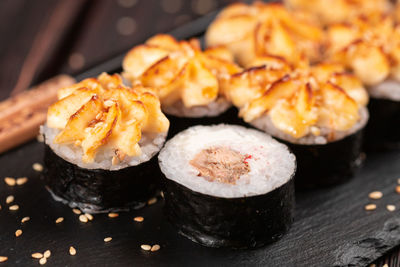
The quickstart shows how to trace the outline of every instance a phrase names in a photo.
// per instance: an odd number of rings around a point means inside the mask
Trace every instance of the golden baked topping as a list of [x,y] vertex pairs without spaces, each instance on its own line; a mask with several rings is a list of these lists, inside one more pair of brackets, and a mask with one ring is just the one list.
[[283,5],[275,3],[266,4],[261,2],[255,2],[254,4],[248,5],[241,3],[231,5],[224,9],[210,26],[206,34],[207,46],[226,45],[241,65],[248,67],[253,66],[249,63],[257,57],[270,56],[282,56],[292,64],[296,65],[305,58],[315,61],[320,57],[320,47],[323,36],[323,31],[311,20],[299,12],[289,12]]
[[206,105],[216,100],[218,96],[223,94],[223,81],[229,78],[230,74],[240,71],[240,68],[232,62],[232,56],[229,51],[222,47],[216,47],[208,49],[202,52],[198,40],[193,39],[189,41],[178,41],[170,35],[160,34],[148,39],[145,44],[134,47],[126,56],[123,61],[124,77],[130,80],[133,84],[138,83],[155,88],[158,95],[163,106],[168,106],[173,104],[178,101],[182,101],[185,107],[190,107],[202,105]]
[[368,96],[360,81],[355,77],[346,73],[340,65],[323,63],[312,67],[305,66],[289,72],[278,69],[269,69],[264,66],[250,69],[234,76],[227,84],[227,96],[240,110],[240,116],[249,123],[267,113],[275,127],[297,139],[310,134],[318,135],[319,129],[323,127],[334,130],[343,131],[350,129],[359,119],[359,108],[365,106],[368,101]]
[[160,109],[160,102],[151,89],[140,86],[130,88],[123,85],[121,77],[117,74],[111,75],[104,73],[95,78],[90,78],[59,91],[59,101],[49,106],[47,117],[47,126],[62,130],[55,138],[54,143],[74,144],[83,148],[83,162],[92,162],[98,149],[105,145],[113,148],[121,160],[125,155],[132,156],[140,155],[141,151],[138,142],[140,141],[142,132],[157,133],[168,132],[169,122]]

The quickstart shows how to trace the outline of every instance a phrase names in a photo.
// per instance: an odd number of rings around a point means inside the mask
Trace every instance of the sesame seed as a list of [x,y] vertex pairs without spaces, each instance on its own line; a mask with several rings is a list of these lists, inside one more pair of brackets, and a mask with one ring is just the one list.
[[30,220],[30,217],[24,217],[23,219],[22,217],[21,223],[24,223]]
[[160,245],[156,244],[152,246],[151,249],[152,252],[158,251],[160,249]]
[[113,218],[115,218],[119,216],[119,214],[117,213],[110,213],[109,212],[108,217]]
[[49,258],[51,255],[51,251],[50,250],[46,250],[43,255],[45,258]]
[[157,202],[157,198],[154,197],[154,198],[149,199],[147,203],[149,205],[151,205]]
[[17,181],[13,178],[9,177],[5,177],[4,180],[7,185],[11,186],[15,186],[16,182]]
[[151,250],[151,246],[146,244],[142,244],[141,247],[141,249],[146,250],[144,251],[148,251]]
[[79,209],[74,209],[76,208],[72,209],[73,212],[78,215],[82,213]]
[[396,189],[395,189],[398,194],[400,194],[400,185],[396,186]]
[[80,215],[79,218],[80,221],[84,223],[87,223],[88,222],[88,218],[84,215]]
[[14,201],[14,196],[13,195],[9,195],[6,199],[6,203],[9,204]]
[[72,246],[70,246],[69,250],[69,254],[73,256],[76,255],[76,249]]
[[388,211],[392,211],[391,212],[396,210],[396,206],[394,205],[387,205],[386,207]]
[[47,259],[44,257],[40,259],[39,262],[40,265],[43,265],[47,263]]
[[164,197],[164,192],[162,191],[161,190],[160,195],[163,199]]
[[134,221],[139,222],[143,222],[144,220],[144,218],[140,216],[139,217],[135,217],[134,220]]
[[21,235],[22,235],[22,231],[23,230],[19,229],[15,232],[15,236],[18,237]]
[[110,242],[112,239],[112,237],[106,237],[105,239],[104,237],[104,242]]
[[39,163],[34,163],[32,166],[32,167],[34,170],[39,172],[43,171],[43,166]]
[[43,257],[43,254],[38,252],[37,253],[33,253],[31,256],[33,257],[31,258],[39,259]]
[[55,222],[56,224],[60,223],[64,221],[64,218],[62,217],[58,217],[60,218],[57,218]]
[[382,192],[378,191],[374,191],[369,194],[369,198],[374,199],[378,199],[382,198],[383,195]]
[[93,219],[93,215],[87,213],[83,214],[86,216],[88,220],[92,221]]
[[9,210],[15,211],[19,209],[19,206],[17,205],[13,205],[9,207]]
[[374,204],[369,204],[365,206],[365,210],[369,211],[374,210],[376,209],[376,205]]
[[385,264],[381,267],[389,267],[388,264]]
[[8,260],[8,257],[4,256],[0,256],[0,262],[4,262]]
[[16,180],[17,185],[21,185],[25,184],[28,180],[28,178],[26,177],[21,177]]

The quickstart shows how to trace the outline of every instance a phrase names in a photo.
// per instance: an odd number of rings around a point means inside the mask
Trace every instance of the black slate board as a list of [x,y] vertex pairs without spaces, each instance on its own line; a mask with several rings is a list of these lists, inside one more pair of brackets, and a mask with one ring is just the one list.
[[[294,224],[289,233],[276,243],[259,249],[249,251],[205,248],[178,235],[162,214],[162,200],[151,206],[127,213],[121,213],[118,218],[111,219],[104,215],[95,215],[95,220],[86,224],[81,223],[69,207],[54,201],[45,188],[39,174],[32,169],[32,164],[43,160],[43,144],[33,141],[25,145],[0,155],[0,203],[2,207],[0,211],[0,256],[8,256],[9,260],[3,265],[31,266],[38,265],[38,261],[31,258],[32,253],[50,249],[53,253],[46,266],[124,266],[128,265],[151,266],[169,265],[180,266],[247,266],[252,265],[275,266],[362,266],[372,262],[396,246],[400,244],[400,211],[390,212],[385,209],[387,204],[396,204],[400,207],[400,196],[394,192],[397,180],[400,176],[400,151],[368,155],[365,165],[353,180],[346,184],[331,188],[297,193],[297,204]],[[200,35],[215,16],[215,12],[172,32],[177,38],[187,38]],[[113,72],[119,70],[124,55],[120,55],[78,76],[78,80],[98,74],[103,71]],[[377,210],[366,212],[363,206],[371,202],[367,196],[372,190],[380,190],[385,194],[382,200],[372,201],[378,205]],[[29,182],[23,186],[9,187],[2,181],[5,176],[29,176]],[[21,208],[17,211],[9,211],[4,199],[11,194],[15,196],[15,201]],[[140,244],[161,244],[161,250],[153,253],[140,250]],[[68,249],[72,244],[77,250],[77,256],[69,256]],[[142,223],[133,222],[134,216],[143,216],[146,220]],[[27,215],[32,219],[21,226],[20,220]],[[65,217],[64,223],[54,224],[57,217]],[[23,234],[17,239],[14,234],[17,229],[22,229]],[[114,239],[109,243],[104,243],[103,238],[110,236]]]
[[[119,217],[111,219],[104,215],[96,215],[93,221],[85,224],[81,223],[69,207],[54,201],[44,187],[39,173],[33,170],[31,166],[35,162],[42,162],[43,143],[32,142],[0,156],[0,177],[10,176],[14,177],[29,176],[29,181],[24,186],[8,187],[1,178],[0,185],[0,203],[3,207],[0,211],[0,254],[10,257],[8,262],[19,266],[38,265],[37,260],[32,259],[30,255],[34,252],[42,252],[49,249],[53,252],[48,264],[55,266],[66,265],[70,266],[105,265],[124,266],[129,265],[150,266],[167,265],[182,266],[190,264],[194,266],[246,266],[253,265],[276,266],[320,266],[347,265],[362,266],[373,261],[400,243],[400,211],[390,212],[385,209],[387,204],[399,204],[400,196],[395,193],[396,182],[400,175],[400,151],[381,154],[368,155],[365,165],[358,175],[348,183],[332,188],[298,193],[294,225],[285,237],[276,243],[256,250],[234,250],[205,248],[178,235],[165,219],[162,212],[163,201],[136,211],[121,213]],[[374,201],[378,206],[377,210],[368,212],[364,210],[364,205],[370,202],[367,196],[373,190],[381,190],[384,195],[383,199]],[[11,194],[15,196],[15,203],[21,207],[18,211],[9,211],[4,199]],[[140,244],[161,244],[161,250],[153,253],[140,250]],[[69,256],[68,249],[71,244],[77,249],[77,256]],[[132,220],[136,216],[142,216],[146,219],[141,224]],[[27,215],[32,219],[21,226],[20,220]],[[63,223],[55,225],[55,219],[61,216],[65,218]],[[23,234],[17,238],[13,235],[17,229],[22,229]],[[102,239],[110,235],[114,240],[106,244]]]

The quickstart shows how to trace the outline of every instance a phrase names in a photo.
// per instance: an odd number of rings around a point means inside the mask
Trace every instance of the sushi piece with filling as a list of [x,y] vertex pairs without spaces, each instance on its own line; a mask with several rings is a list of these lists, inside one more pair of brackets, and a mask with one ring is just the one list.
[[236,120],[236,110],[232,106],[230,102],[225,99],[223,86],[225,81],[230,79],[230,75],[241,70],[233,61],[232,56],[228,50],[220,46],[201,51],[199,40],[193,39],[186,41],[177,41],[174,37],[164,34],[159,34],[147,40],[144,44],[135,47],[128,52],[123,61],[124,77],[133,84],[140,84],[154,88],[161,101],[162,109],[169,117],[171,121],[170,136],[192,125],[215,123],[223,121]]
[[131,207],[141,207],[159,188],[160,174],[155,156],[161,148],[165,141],[169,126],[169,121],[161,111],[158,98],[153,94],[152,89],[139,86],[132,88],[124,86],[121,78],[118,74],[110,75],[103,73],[97,78],[90,78],[58,91],[59,100],[49,107],[46,122],[40,129],[45,138],[45,164],[44,179],[49,190],[56,199],[68,204],[72,207],[78,207],[85,212],[92,213],[125,210]]
[[178,134],[166,143],[159,155],[160,168],[165,176],[164,183],[165,213],[170,222],[176,227],[179,233],[195,242],[211,247],[248,248],[259,247],[277,240],[289,229],[293,219],[294,201],[294,189],[293,178],[296,167],[295,156],[291,154],[286,146],[276,141],[269,136],[257,130],[236,126],[220,124],[211,126],[198,126],[192,127]]

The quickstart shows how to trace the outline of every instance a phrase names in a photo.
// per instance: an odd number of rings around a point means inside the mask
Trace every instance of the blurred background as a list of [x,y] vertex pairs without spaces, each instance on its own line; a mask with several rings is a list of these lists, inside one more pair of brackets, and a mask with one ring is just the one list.
[[60,73],[77,74],[116,55],[127,51],[134,45],[142,42],[155,33],[167,32],[194,19],[220,7],[236,1],[232,0],[42,0],[38,1],[26,0],[0,0],[0,7],[0,101],[6,99],[10,94],[22,91],[29,87]]

